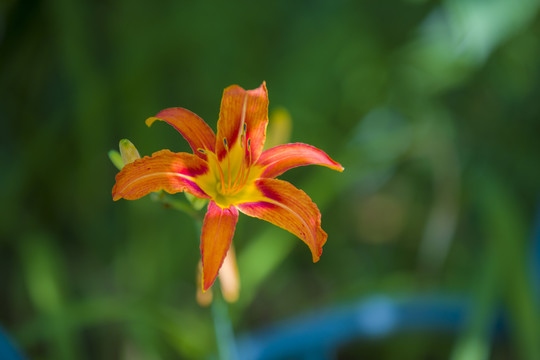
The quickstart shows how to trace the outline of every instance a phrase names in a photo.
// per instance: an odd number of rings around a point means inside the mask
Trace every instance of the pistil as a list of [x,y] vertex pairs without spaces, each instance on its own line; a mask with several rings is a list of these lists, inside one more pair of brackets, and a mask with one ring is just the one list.
[[228,172],[228,187],[230,190],[231,184],[231,169],[230,158],[230,154],[228,145],[227,140],[226,138],[223,138],[224,148],[225,146],[226,152]]

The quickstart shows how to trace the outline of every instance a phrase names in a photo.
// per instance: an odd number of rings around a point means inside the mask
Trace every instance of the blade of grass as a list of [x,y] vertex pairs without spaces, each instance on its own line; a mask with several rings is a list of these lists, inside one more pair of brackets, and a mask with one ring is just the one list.
[[497,304],[504,304],[512,339],[521,359],[540,359],[540,345],[537,338],[540,331],[538,310],[535,306],[531,283],[526,271],[525,245],[527,244],[526,225],[517,200],[508,188],[504,186],[496,176],[485,173],[477,177],[473,187],[476,195],[475,199],[479,206],[482,231],[485,236],[485,257],[481,274],[475,284],[476,290],[473,299],[473,308],[470,321],[465,331],[455,347],[452,360],[485,359],[489,356],[491,337],[498,312]]

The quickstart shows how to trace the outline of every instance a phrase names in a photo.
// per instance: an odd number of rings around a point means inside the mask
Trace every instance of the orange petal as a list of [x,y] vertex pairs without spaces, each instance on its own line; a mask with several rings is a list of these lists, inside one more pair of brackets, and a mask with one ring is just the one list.
[[313,146],[300,143],[286,144],[280,145],[264,151],[258,161],[257,165],[265,167],[262,173],[261,177],[269,178],[273,178],[292,168],[307,165],[322,165],[341,172],[345,169],[338,163],[333,160],[323,151]]
[[276,179],[263,178],[256,181],[255,185],[262,195],[262,199],[257,202],[239,204],[237,206],[239,210],[247,215],[259,218],[267,221],[288,231],[302,239],[309,247],[312,253],[313,261],[317,262],[322,252],[322,247],[326,241],[328,235],[321,229],[321,215],[317,207],[306,193],[298,189],[288,182]]
[[234,234],[235,228],[238,218],[238,210],[233,206],[224,210],[213,201],[209,201],[208,209],[204,220],[201,235],[201,249],[203,268],[202,284],[204,292],[213,284],[230,246]]
[[218,123],[218,129],[216,141],[216,149],[219,159],[223,158],[226,152],[222,138],[226,138],[229,148],[232,148],[236,141],[240,141],[241,136],[245,122],[246,128],[246,139],[250,139],[251,155],[252,161],[255,162],[259,157],[263,148],[266,135],[266,128],[268,121],[268,96],[265,82],[263,82],[259,88],[247,91],[237,85],[230,86],[224,90]]
[[146,195],[151,192],[157,191],[162,189],[170,193],[186,191],[200,198],[210,198],[207,194],[200,189],[196,182],[197,176],[204,174],[208,171],[208,166],[206,162],[195,155],[184,153],[174,153],[168,150],[162,150],[155,153],[150,157],[147,156],[125,165],[123,169],[116,175],[116,182],[112,192],[115,201],[121,198],[129,200],[134,200]]
[[160,111],[155,117],[151,117],[146,120],[146,125],[151,126],[154,121],[158,120],[165,121],[179,131],[182,135],[189,143],[194,153],[201,158],[206,159],[206,155],[197,151],[198,148],[214,151],[215,135],[213,131],[204,120],[192,112],[183,108],[178,107],[174,108],[170,108]]

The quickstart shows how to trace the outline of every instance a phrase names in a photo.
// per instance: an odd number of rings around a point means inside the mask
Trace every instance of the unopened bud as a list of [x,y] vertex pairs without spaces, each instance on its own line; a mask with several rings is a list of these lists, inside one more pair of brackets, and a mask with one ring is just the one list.
[[123,168],[124,164],[124,163],[121,156],[119,152],[115,150],[110,150],[108,153],[108,155],[110,160],[117,169],[120,170]]
[[202,209],[208,202],[208,199],[200,198],[197,197],[188,192],[184,192],[185,196],[194,209],[198,211]]
[[276,108],[270,113],[269,118],[267,133],[266,137],[265,148],[266,149],[289,142],[290,137],[292,129],[292,123],[290,113],[286,109],[282,108]]
[[222,265],[219,271],[219,279],[222,293],[223,297],[227,302],[232,303],[237,301],[239,297],[240,288],[240,284],[239,275],[234,248],[232,245],[231,245],[226,256]]
[[140,158],[139,152],[138,151],[134,145],[127,139],[122,139],[119,144],[120,153],[123,161],[124,165],[132,162]]

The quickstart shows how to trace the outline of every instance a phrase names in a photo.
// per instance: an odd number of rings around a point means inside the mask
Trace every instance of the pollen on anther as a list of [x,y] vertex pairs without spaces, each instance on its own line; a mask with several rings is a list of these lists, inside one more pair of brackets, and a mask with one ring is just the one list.
[[205,150],[204,150],[200,148],[198,148],[197,151],[203,154],[206,154]]

